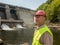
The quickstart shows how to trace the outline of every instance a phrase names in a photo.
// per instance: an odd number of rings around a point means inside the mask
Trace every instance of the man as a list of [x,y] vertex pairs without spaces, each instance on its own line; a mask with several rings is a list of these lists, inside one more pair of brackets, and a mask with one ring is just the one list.
[[37,28],[34,33],[33,41],[32,45],[53,45],[53,35],[49,28],[44,24],[44,23],[46,19],[46,13],[42,10],[40,10],[36,12],[35,15],[34,15],[37,26]]

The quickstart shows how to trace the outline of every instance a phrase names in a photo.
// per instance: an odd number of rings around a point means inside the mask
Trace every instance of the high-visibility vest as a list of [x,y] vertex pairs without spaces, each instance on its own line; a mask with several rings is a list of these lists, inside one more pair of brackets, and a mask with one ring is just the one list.
[[33,40],[32,45],[44,45],[42,44],[41,43],[39,40],[41,37],[46,31],[50,33],[51,36],[53,36],[53,35],[49,28],[45,25],[43,25],[45,26],[37,30],[35,30]]

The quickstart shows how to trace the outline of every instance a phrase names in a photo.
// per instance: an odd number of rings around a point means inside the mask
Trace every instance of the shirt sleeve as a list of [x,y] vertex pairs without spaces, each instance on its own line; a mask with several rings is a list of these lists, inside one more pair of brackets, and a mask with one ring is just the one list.
[[42,36],[40,40],[43,45],[53,45],[53,37],[47,32],[45,32]]

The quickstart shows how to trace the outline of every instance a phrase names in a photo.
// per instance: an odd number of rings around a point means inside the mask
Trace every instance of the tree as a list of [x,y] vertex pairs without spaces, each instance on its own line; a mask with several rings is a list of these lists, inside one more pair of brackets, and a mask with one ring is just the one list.
[[60,22],[60,12],[59,14],[60,10],[60,0],[49,0],[45,3],[44,3],[40,6],[39,7],[37,10],[41,10],[39,9],[44,10],[46,11],[47,19],[51,21],[50,22],[56,23],[54,22]]

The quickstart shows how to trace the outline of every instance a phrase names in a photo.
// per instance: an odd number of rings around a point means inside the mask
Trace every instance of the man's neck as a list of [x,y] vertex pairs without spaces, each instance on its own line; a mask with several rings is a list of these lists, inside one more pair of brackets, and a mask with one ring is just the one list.
[[43,23],[44,24],[39,24],[36,26],[40,27],[45,24]]
[[37,29],[41,28],[45,25],[43,24],[44,25],[37,26]]

